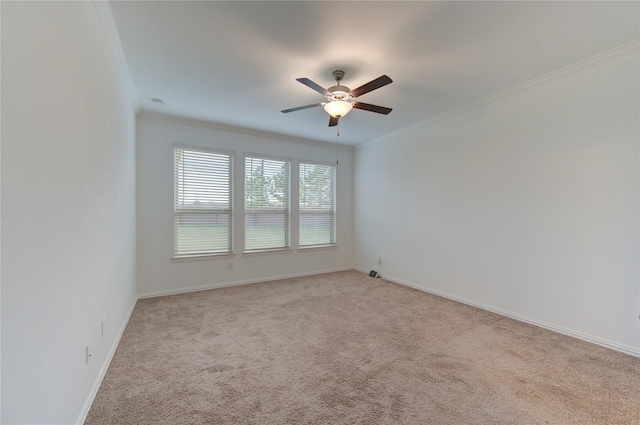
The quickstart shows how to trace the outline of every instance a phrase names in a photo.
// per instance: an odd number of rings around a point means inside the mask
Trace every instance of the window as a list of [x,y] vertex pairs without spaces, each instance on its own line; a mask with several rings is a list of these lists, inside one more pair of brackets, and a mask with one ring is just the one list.
[[289,248],[289,184],[290,162],[249,156],[245,160],[245,251],[251,251]]
[[336,167],[325,165],[306,163],[299,163],[299,232],[300,238],[299,247],[332,244],[335,244],[335,183]]
[[174,257],[184,257],[232,252],[233,210],[233,155],[203,151],[174,148]]

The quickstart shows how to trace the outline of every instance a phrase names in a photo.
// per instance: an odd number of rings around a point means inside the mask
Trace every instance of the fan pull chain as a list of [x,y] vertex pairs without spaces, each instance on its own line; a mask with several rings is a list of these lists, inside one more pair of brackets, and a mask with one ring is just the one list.
[[340,134],[339,129],[339,120],[338,123],[337,127],[336,144],[336,165],[340,164],[339,163],[338,155],[339,153],[339,146],[338,142]]

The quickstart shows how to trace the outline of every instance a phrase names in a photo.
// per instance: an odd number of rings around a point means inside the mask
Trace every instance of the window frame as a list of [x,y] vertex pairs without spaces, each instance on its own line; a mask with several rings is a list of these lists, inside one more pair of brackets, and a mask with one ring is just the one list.
[[[298,249],[305,250],[317,248],[335,247],[338,243],[337,226],[337,193],[338,165],[321,161],[311,160],[299,159],[297,164],[298,186],[298,200],[297,204],[298,222]],[[303,217],[305,213],[301,205],[303,198],[303,192],[301,188],[303,180],[303,174],[301,169],[303,165],[318,165],[328,167],[333,170],[333,197],[332,202],[333,210],[326,213],[331,215],[331,241],[327,243],[302,244],[302,229]],[[323,211],[315,211],[316,214]]]
[[[243,234],[244,234],[243,254],[248,254],[266,252],[273,252],[292,251],[292,238],[291,230],[292,214],[292,169],[294,161],[288,157],[282,157],[265,154],[246,152],[243,155],[242,168],[243,172],[242,187]],[[246,193],[247,189],[246,185],[247,181],[247,158],[269,161],[276,161],[285,163],[287,167],[287,196],[286,194],[287,203],[286,208],[260,211],[252,211],[248,212]],[[251,213],[256,214],[284,214],[285,220],[284,233],[284,246],[276,247],[248,248],[247,216]]]
[[[172,146],[173,156],[173,254],[172,260],[196,259],[203,257],[214,257],[230,255],[234,254],[235,245],[234,241],[235,223],[235,156],[235,152],[219,149],[210,149],[205,147],[176,144]],[[228,189],[226,193],[228,201],[228,208],[179,208],[178,203],[178,175],[176,154],[178,150],[191,152],[225,156],[227,157],[228,165],[227,171],[228,175]],[[179,252],[179,240],[177,227],[179,214],[186,215],[195,213],[222,215],[227,217],[228,225],[228,229],[227,233],[228,237],[227,250],[205,250],[201,252]]]

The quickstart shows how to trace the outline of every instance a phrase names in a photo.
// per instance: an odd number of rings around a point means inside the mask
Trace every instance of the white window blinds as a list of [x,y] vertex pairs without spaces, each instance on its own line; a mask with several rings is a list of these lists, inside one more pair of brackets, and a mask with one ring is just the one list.
[[203,151],[174,148],[174,257],[183,257],[232,252],[233,206],[233,155]]
[[336,166],[307,163],[299,163],[299,247],[307,246],[335,244],[335,184]]
[[263,158],[246,156],[245,161],[245,251],[250,251],[289,248],[289,186],[290,162]]

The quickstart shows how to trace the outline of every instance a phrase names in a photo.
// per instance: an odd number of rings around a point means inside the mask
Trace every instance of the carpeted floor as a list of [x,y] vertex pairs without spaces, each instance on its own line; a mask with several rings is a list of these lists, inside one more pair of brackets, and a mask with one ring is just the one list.
[[139,301],[85,423],[94,424],[517,424],[640,424],[640,359],[458,303],[351,271],[148,299]]

